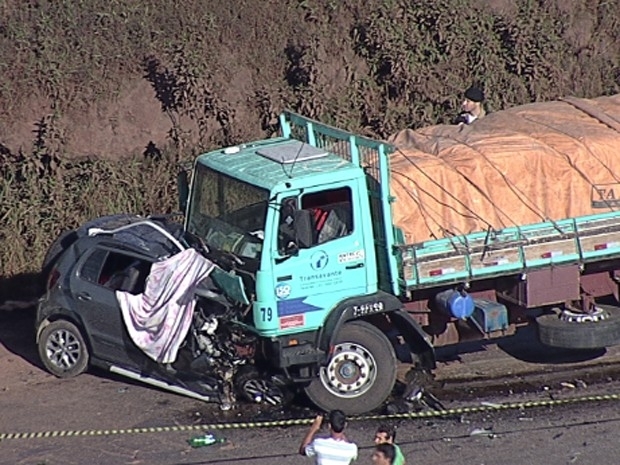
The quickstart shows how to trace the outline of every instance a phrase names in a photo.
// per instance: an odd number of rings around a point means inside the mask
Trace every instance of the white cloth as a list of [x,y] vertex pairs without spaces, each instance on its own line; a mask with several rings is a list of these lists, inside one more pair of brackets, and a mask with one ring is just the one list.
[[161,363],[173,363],[176,359],[178,350],[188,332],[192,319],[195,303],[194,290],[198,283],[209,275],[215,265],[193,249],[189,248],[163,261],[153,264],[147,281],[144,293],[136,295],[121,291],[116,291],[116,296],[119,302],[124,321],[130,336],[135,344],[154,360]]
[[306,455],[310,457],[316,456],[316,465],[349,465],[352,461],[357,459],[358,449],[356,444],[345,440],[338,440],[331,437],[326,438],[315,438],[305,449]]

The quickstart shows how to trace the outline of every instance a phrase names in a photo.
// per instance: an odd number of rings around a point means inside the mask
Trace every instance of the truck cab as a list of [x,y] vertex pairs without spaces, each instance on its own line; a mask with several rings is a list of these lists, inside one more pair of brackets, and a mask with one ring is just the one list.
[[185,229],[202,240],[220,265],[242,281],[247,307],[242,323],[259,337],[263,361],[284,372],[289,381],[300,384],[314,402],[324,409],[340,408],[350,413],[362,413],[380,405],[392,390],[396,374],[397,356],[425,369],[434,367],[432,348],[417,323],[401,310],[396,257],[393,251],[393,236],[388,185],[387,145],[312,122],[292,113],[281,115],[282,136],[214,151],[197,157],[194,167],[186,216]]

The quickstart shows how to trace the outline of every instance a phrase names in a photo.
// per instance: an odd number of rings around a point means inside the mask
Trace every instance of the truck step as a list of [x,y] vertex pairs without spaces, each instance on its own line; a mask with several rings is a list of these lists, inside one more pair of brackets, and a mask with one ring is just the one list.
[[474,310],[472,315],[469,319],[475,327],[477,327],[481,333],[488,334],[497,331],[505,331],[508,327],[508,311],[505,305],[500,303],[484,299],[474,299]]

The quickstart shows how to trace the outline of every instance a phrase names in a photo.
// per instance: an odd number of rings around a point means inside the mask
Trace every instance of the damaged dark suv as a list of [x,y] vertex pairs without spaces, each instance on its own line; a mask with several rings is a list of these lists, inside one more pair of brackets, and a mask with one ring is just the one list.
[[74,377],[94,366],[171,391],[209,402],[217,402],[225,409],[239,398],[278,405],[287,397],[286,388],[280,379],[263,373],[253,362],[255,340],[242,326],[230,323],[239,319],[239,308],[248,303],[241,286],[235,286],[235,278],[207,259],[201,248],[179,225],[162,219],[148,219],[127,215],[118,215],[93,220],[72,233],[70,237],[63,235],[49,250],[54,252],[46,259],[47,289],[38,306],[36,322],[36,338],[40,357],[47,370],[59,377]]

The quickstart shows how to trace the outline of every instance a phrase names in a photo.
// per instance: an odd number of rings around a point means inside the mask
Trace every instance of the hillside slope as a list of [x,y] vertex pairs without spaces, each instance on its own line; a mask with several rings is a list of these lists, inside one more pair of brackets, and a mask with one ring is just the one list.
[[485,88],[490,109],[567,96],[592,97],[620,92],[620,3],[601,0],[564,2],[557,0],[544,2],[495,0],[352,1],[236,0],[204,6],[204,2],[193,0],[180,3],[170,0],[70,2],[25,2],[6,0],[0,6],[0,62],[3,68],[0,90],[0,152],[52,151],[58,154],[117,157],[174,144],[174,149],[193,152],[219,145],[260,137],[273,132],[276,115],[285,107],[369,135],[384,137],[403,128],[446,122],[457,110],[462,90],[475,81]]

